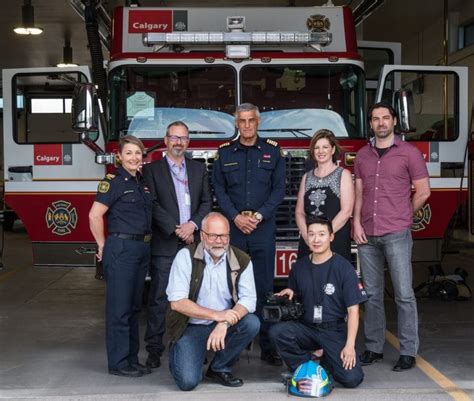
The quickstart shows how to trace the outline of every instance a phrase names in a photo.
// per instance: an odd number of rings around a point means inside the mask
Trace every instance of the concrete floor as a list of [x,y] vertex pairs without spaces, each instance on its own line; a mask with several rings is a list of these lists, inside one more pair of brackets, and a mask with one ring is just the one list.
[[[17,225],[14,231],[5,235],[4,269],[0,271],[0,400],[190,400],[212,400],[217,397],[232,400],[287,400],[284,387],[278,380],[279,374],[285,369],[268,367],[259,360],[258,349],[243,355],[234,373],[245,380],[245,386],[238,389],[230,389],[205,381],[191,394],[178,391],[168,371],[166,356],[162,366],[150,375],[135,379],[112,376],[107,373],[104,337],[104,283],[94,279],[94,270],[86,268],[33,268],[30,243],[22,227]],[[358,389],[351,390],[336,388],[329,396],[335,400],[351,400],[355,398],[365,400],[472,400],[474,396],[474,325],[473,302],[448,302],[422,298],[419,302],[421,344],[417,368],[403,374],[390,371],[398,356],[395,348],[396,340],[389,332],[383,362],[364,368],[365,380]],[[451,247],[460,253],[446,255],[442,266],[450,273],[456,267],[463,267],[470,273],[469,283],[474,289],[474,248],[467,243],[453,242]],[[387,300],[388,330],[396,334],[393,303]],[[415,285],[428,278],[426,266],[418,263],[415,267]],[[364,348],[360,337],[359,352]]]

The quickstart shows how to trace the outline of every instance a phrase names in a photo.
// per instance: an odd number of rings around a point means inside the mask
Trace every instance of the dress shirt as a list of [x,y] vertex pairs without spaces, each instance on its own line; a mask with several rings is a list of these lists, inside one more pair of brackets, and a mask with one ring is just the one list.
[[[212,258],[206,250],[204,250],[204,258],[206,265],[204,270],[202,283],[196,303],[203,307],[218,311],[221,311],[232,308],[233,303],[227,279],[226,252],[215,264]],[[188,249],[184,248],[178,252],[173,262],[171,269],[168,286],[166,291],[169,301],[173,302],[189,298],[189,293],[192,270],[191,257]],[[256,305],[256,294],[252,262],[250,261],[247,267],[241,274],[238,283],[238,303],[247,309],[249,313],[254,313]],[[190,318],[189,323],[194,324],[210,324],[214,322],[210,320]]]
[[185,160],[184,159],[180,165],[176,163],[168,157],[166,157],[170,170],[170,172],[174,185],[178,203],[180,223],[181,224],[188,222],[190,218],[191,211],[191,207],[190,203],[187,206],[185,200],[187,193],[190,202],[189,193],[188,180],[187,176]]
[[426,164],[420,151],[411,144],[403,141],[396,135],[392,145],[380,158],[375,147],[374,140],[358,151],[355,161],[355,179],[362,179],[363,189],[363,194],[361,214],[361,223],[367,235],[372,236],[380,236],[401,231],[411,227],[413,219],[413,209],[411,200],[412,182],[421,179],[429,177]]

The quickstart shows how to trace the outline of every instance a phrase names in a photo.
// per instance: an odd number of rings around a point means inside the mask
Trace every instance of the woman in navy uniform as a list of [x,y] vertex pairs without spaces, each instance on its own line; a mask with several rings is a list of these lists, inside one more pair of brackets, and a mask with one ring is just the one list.
[[[152,197],[139,171],[145,149],[143,143],[134,136],[124,136],[119,143],[118,159],[121,164],[116,175],[109,174],[99,183],[97,195],[89,214],[90,228],[98,246],[97,259],[103,262],[107,286],[106,305],[106,340],[109,374],[130,377],[139,377],[151,371],[138,361],[139,343],[139,325],[138,320],[146,274],[150,261]],[[104,223],[104,216],[107,216],[107,237],[105,236]]]

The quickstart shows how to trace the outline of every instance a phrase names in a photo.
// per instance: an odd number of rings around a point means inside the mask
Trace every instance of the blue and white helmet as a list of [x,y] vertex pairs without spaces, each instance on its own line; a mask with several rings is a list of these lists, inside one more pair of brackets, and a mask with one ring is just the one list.
[[324,368],[320,366],[317,362],[311,360],[304,363],[299,366],[294,373],[289,384],[288,390],[290,394],[303,397],[312,397],[317,398],[327,396],[332,390],[332,383],[327,373]]

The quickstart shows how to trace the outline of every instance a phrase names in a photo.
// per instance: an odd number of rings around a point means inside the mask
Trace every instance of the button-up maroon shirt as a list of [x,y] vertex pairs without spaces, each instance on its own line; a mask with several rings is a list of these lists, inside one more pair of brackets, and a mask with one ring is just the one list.
[[393,144],[380,158],[375,147],[375,139],[370,142],[358,151],[355,161],[355,179],[362,179],[363,189],[363,195],[361,213],[361,223],[366,234],[370,236],[379,236],[404,230],[412,226],[413,210],[411,199],[412,182],[429,176],[425,162],[421,153],[416,147],[409,143],[403,141],[396,135]]

